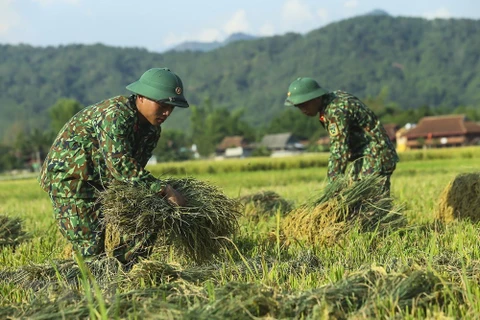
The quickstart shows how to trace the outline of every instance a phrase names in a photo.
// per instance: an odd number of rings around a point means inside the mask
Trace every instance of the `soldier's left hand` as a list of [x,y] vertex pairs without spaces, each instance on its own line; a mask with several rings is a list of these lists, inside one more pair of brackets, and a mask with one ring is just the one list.
[[173,205],[182,207],[186,205],[186,201],[182,194],[169,185],[167,184],[162,191],[161,194],[163,196]]

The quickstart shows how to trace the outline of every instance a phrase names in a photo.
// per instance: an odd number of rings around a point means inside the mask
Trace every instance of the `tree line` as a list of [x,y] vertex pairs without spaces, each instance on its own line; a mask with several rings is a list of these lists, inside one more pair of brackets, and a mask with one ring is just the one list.
[[[256,127],[241,118],[246,110],[238,109],[231,111],[224,107],[215,107],[211,100],[206,99],[199,105],[191,105],[190,123],[191,131],[182,130],[182,127],[163,129],[162,134],[154,153],[158,161],[179,161],[191,159],[193,154],[189,151],[194,143],[197,147],[199,154],[203,157],[208,157],[215,153],[217,146],[225,136],[239,135],[244,136],[249,142],[259,142],[265,134],[291,132],[297,137],[309,141],[308,150],[313,151],[320,151],[316,143],[318,138],[327,134],[317,119],[304,116],[295,108],[287,108],[276,116],[264,126]],[[38,161],[43,161],[57,133],[70,118],[84,107],[81,103],[73,99],[61,98],[53,105],[47,109],[49,120],[49,129],[44,131],[34,128],[29,131],[22,130],[17,132],[14,139],[9,143],[0,143],[0,171],[19,169],[32,168],[32,164],[38,165]],[[392,123],[402,126],[409,122],[415,123],[423,117],[428,116],[453,113],[464,114],[471,120],[480,121],[480,109],[471,107],[459,107],[453,110],[446,108],[432,108],[426,105],[416,109],[403,110],[392,103],[384,101],[386,94],[384,90],[379,96],[368,98],[364,100],[379,117],[383,124]],[[265,155],[264,150],[259,149],[255,154],[260,155]],[[183,112],[185,110],[175,110],[174,114]]]

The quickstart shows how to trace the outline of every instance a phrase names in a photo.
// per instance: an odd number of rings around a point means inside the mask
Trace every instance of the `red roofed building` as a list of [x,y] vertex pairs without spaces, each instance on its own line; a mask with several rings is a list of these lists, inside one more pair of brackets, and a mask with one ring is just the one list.
[[445,116],[430,116],[422,118],[419,122],[417,126],[405,132],[403,135],[407,140],[407,148],[420,148],[424,146],[431,147],[449,147],[456,146],[475,145],[480,143],[480,125],[466,119],[465,115],[447,115]]

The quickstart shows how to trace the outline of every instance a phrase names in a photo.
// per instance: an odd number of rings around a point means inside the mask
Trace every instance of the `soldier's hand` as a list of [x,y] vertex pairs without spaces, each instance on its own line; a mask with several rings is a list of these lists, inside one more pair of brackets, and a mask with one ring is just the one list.
[[164,197],[172,204],[177,206],[181,206],[181,207],[186,205],[186,201],[182,194],[169,185],[167,183],[160,193],[163,197]]

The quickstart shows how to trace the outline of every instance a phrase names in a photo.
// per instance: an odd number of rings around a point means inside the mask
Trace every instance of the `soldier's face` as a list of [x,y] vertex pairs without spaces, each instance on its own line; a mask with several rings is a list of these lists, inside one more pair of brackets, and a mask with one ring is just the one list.
[[317,99],[314,99],[295,106],[304,114],[311,117],[316,116],[319,110],[318,103]]
[[162,124],[171,114],[173,112],[174,106],[168,104],[162,103],[157,102],[144,97],[139,96],[137,100],[137,107],[143,119],[144,120],[154,126],[158,126]]

